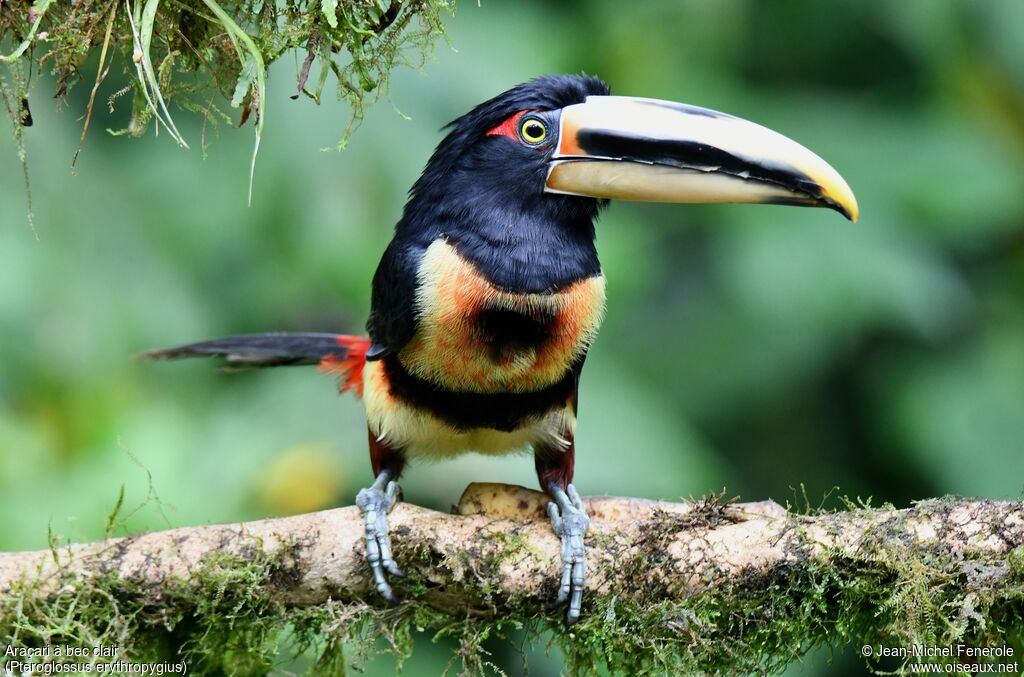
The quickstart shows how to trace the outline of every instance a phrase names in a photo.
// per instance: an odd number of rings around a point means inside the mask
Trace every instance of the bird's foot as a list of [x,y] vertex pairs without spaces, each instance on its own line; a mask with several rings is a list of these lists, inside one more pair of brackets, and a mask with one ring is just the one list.
[[397,603],[397,599],[385,576],[385,572],[399,578],[404,576],[393,559],[387,515],[398,499],[400,488],[396,482],[390,481],[391,473],[385,469],[379,474],[371,487],[363,489],[357,494],[356,501],[364,519],[367,555],[374,578],[378,593],[391,603]]
[[569,484],[565,492],[555,484],[548,489],[555,501],[548,504],[548,511],[554,531],[561,538],[562,572],[556,604],[560,605],[568,599],[569,603],[565,621],[570,625],[577,621],[580,617],[582,596],[585,586],[585,551],[584,538],[589,528],[590,521],[581,498],[573,485]]

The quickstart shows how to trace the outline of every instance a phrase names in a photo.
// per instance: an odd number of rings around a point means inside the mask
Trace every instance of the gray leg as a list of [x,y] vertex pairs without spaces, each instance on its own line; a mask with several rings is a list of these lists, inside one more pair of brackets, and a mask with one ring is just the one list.
[[560,604],[569,600],[566,622],[570,625],[578,620],[581,612],[581,603],[585,582],[585,551],[584,538],[589,528],[590,521],[581,498],[572,484],[567,485],[567,491],[563,491],[557,483],[552,483],[549,487],[549,492],[555,500],[548,504],[548,511],[554,531],[561,538],[562,574],[556,603]]
[[364,517],[367,556],[374,576],[377,591],[389,602],[396,603],[397,599],[383,574],[385,570],[394,576],[400,577],[404,575],[393,560],[387,518],[387,514],[397,501],[400,489],[397,483],[389,480],[392,475],[390,471],[385,469],[380,472],[371,487],[362,490],[357,494],[356,503]]

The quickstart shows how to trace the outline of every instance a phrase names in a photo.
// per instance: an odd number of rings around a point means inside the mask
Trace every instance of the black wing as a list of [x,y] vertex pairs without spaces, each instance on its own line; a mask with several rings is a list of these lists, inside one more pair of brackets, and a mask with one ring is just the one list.
[[425,250],[417,244],[404,242],[396,238],[386,249],[373,279],[370,315],[366,327],[373,343],[365,358],[370,361],[380,359],[389,354],[399,352],[415,333],[417,325],[415,302],[418,269]]

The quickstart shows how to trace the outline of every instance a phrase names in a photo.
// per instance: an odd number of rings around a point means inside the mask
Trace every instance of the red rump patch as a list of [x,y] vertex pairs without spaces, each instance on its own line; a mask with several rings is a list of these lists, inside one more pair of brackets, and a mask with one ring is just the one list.
[[343,355],[329,355],[323,358],[318,366],[318,370],[324,373],[336,375],[340,378],[340,392],[352,390],[361,398],[363,394],[363,371],[366,361],[366,354],[371,346],[371,341],[368,337],[343,335],[337,337],[337,342],[345,351]]
[[497,135],[506,136],[515,140],[519,140],[518,127],[521,118],[529,112],[529,110],[524,110],[514,114],[497,126],[487,132],[487,136]]

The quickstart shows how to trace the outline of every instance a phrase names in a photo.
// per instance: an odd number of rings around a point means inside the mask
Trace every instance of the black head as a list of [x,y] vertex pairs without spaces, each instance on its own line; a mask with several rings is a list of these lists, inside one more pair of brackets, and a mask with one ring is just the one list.
[[[601,79],[586,75],[547,75],[525,82],[479,105],[446,126],[450,131],[438,146],[412,189],[396,234],[402,239],[413,239],[425,245],[442,235],[503,286],[540,291],[600,270],[593,247],[593,221],[604,199],[545,193],[548,163],[557,146],[561,108],[586,101],[587,96],[608,95],[608,87]],[[564,248],[574,248],[566,257]]]
[[545,75],[519,85],[479,105],[446,126],[450,131],[437,147],[421,176],[410,191],[410,203],[464,196],[475,203],[487,193],[501,193],[504,207],[509,207],[508,198],[525,198],[529,201],[543,197],[547,162],[556,148],[560,108],[584,102],[587,96],[609,94],[608,86],[598,77],[582,75]]

